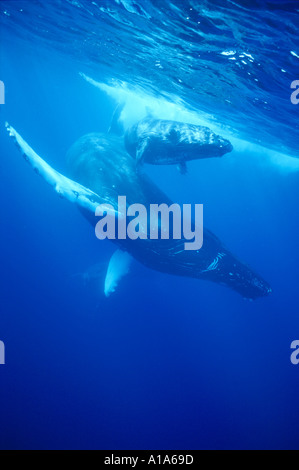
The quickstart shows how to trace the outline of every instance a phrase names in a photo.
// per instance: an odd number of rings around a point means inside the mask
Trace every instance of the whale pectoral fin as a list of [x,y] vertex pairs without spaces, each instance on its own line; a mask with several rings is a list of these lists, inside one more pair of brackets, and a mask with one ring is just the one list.
[[131,264],[133,258],[126,252],[119,249],[114,252],[111,258],[109,263],[105,280],[104,292],[106,297],[109,297],[115,290],[119,282],[125,275],[129,273]]
[[21,151],[26,161],[28,161],[36,173],[42,176],[45,181],[52,186],[58,195],[77,205],[94,213],[96,209],[101,203],[102,201],[99,195],[78,183],[66,177],[55,170],[40,157],[8,123],[6,123],[6,128],[9,134],[13,139]]
[[179,171],[181,175],[183,175],[187,174],[188,171],[186,162],[182,162],[177,165],[178,171]]

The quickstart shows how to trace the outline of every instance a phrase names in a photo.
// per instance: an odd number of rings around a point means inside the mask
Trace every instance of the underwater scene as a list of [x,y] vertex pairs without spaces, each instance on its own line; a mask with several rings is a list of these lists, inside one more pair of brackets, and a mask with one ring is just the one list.
[[251,0],[1,0],[0,5],[0,196],[1,200],[0,449],[55,449],[140,450],[299,449],[299,247],[299,147],[299,1]]

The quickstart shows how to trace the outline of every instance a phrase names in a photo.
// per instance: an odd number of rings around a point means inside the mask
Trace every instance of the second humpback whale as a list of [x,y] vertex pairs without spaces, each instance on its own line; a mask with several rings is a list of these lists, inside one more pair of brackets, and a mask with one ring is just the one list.
[[[166,203],[170,206],[172,202],[152,181],[145,176],[137,173],[134,159],[126,153],[123,147],[121,138],[116,136],[96,133],[87,135],[79,139],[71,148],[68,153],[68,162],[71,179],[61,174],[48,165],[23,139],[12,127],[6,124],[9,134],[15,141],[26,159],[33,167],[54,189],[61,196],[76,204],[94,227],[95,223],[95,209],[100,204],[108,204],[114,208],[114,215],[117,215],[117,201],[119,195],[126,195],[128,205],[138,202],[145,205]],[[204,244],[200,250],[192,251],[184,251],[184,239],[155,240],[147,239],[116,239],[115,242],[121,250],[126,252],[149,268],[166,273],[212,281],[230,287],[246,298],[253,299],[267,295],[271,292],[271,286],[250,268],[237,259],[231,252],[224,247],[219,239],[211,231],[204,229]],[[117,280],[129,270],[125,265],[126,261],[121,257],[122,265],[119,276],[115,267],[115,258],[111,264],[106,287],[108,293],[113,292],[117,284]]]
[[233,150],[232,144],[227,140],[211,131],[208,127],[191,124],[168,120],[155,119],[149,116],[136,123],[127,130],[124,137],[126,149],[131,156],[135,158],[138,164],[143,163],[148,163],[158,165],[165,165],[175,164],[180,165],[183,173],[186,171],[186,162],[198,159],[216,157],[220,157]]

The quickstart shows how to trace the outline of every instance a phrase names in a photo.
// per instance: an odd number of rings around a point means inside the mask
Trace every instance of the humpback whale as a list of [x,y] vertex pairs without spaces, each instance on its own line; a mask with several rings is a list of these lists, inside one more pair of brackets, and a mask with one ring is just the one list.
[[[107,204],[116,210],[110,209],[115,217],[122,217],[117,211],[117,200],[119,195],[126,195],[128,205],[138,202],[145,205],[166,203],[170,206],[172,202],[147,176],[136,172],[136,164],[134,160],[124,149],[122,143],[122,138],[114,135],[94,133],[83,136],[68,150],[67,159],[70,177],[66,177],[55,170],[42,159],[10,125],[6,125],[9,134],[14,140],[26,159],[33,167],[53,188],[62,197],[77,205],[82,213],[93,226],[95,226],[95,209],[100,204]],[[172,239],[162,240],[140,239],[135,240],[127,239],[118,239],[114,240],[120,250],[124,251],[141,263],[148,267],[161,272],[206,280],[228,286],[246,298],[253,299],[268,295],[271,291],[269,284],[249,267],[237,259],[221,242],[213,233],[204,228],[204,241],[203,246],[200,250],[188,251],[184,250],[184,240]],[[111,274],[111,269],[106,283],[107,295],[113,292],[118,281],[118,274]],[[129,271],[130,257],[120,256],[122,265],[119,271],[119,278]],[[114,266],[115,259],[119,258],[119,254],[111,261],[110,268]]]
[[220,157],[233,150],[233,146],[229,141],[214,133],[207,127],[168,120],[154,119],[148,116],[137,123],[127,130],[124,137],[125,147],[129,154],[136,159],[137,163],[148,163],[156,165],[168,165],[173,164],[180,165],[182,173],[186,173],[186,162],[192,160],[215,157]]

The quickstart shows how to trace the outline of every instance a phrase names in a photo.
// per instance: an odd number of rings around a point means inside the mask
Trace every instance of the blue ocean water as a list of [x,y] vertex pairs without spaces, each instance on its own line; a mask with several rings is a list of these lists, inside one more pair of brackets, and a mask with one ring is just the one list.
[[[0,367],[0,448],[151,449],[208,449],[299,448],[299,407],[298,403],[299,367],[290,363],[291,341],[299,339],[298,240],[298,109],[291,101],[291,81],[298,79],[298,1],[144,1],[124,0],[88,1],[54,0],[50,2],[30,1],[0,1],[0,79],[5,83],[5,105],[0,105],[1,177],[1,297],[0,338],[6,345],[6,364]],[[169,276],[136,265],[108,300],[102,293],[106,267],[115,248],[109,241],[100,242],[76,208],[60,198],[32,171],[7,135],[4,124],[7,120],[45,160],[62,173],[66,171],[65,153],[77,138],[89,132],[107,132],[117,101],[126,100],[122,121],[128,125],[149,107],[159,117],[204,123],[219,131],[234,143],[234,151],[222,158],[191,162],[187,176],[180,175],[174,167],[146,167],[146,171],[175,202],[204,203],[204,222],[236,256],[260,273],[274,289],[270,296],[249,302],[225,287],[199,280]]]

